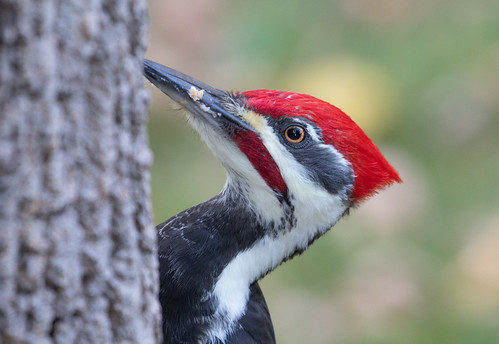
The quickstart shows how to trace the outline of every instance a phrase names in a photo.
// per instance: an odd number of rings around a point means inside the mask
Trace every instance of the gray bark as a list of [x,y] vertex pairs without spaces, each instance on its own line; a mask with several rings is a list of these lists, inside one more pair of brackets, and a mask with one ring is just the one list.
[[143,87],[142,64],[147,32],[146,0],[0,0],[0,343],[156,343],[160,338],[156,248],[156,235],[152,222],[149,183],[151,158],[145,129],[148,95]]

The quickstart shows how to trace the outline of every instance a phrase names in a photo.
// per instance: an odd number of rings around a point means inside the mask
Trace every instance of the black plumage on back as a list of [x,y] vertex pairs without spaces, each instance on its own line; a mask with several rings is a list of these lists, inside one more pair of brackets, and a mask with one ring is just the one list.
[[[206,202],[186,210],[157,226],[159,239],[160,287],[160,302],[162,307],[164,344],[183,343],[199,343],[199,339],[208,337],[217,307],[217,301],[212,292],[213,287],[222,270],[234,257],[264,235],[264,228],[254,221],[255,216],[247,210],[242,200],[226,195],[239,195],[241,194],[227,191]],[[275,343],[274,332],[265,299],[256,281],[250,288],[250,296],[245,313],[233,327],[225,343]],[[230,201],[231,207],[225,205]]]

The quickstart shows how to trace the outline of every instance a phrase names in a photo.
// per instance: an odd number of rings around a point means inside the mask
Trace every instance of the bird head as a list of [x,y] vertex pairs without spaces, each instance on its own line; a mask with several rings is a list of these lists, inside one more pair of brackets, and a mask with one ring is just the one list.
[[269,194],[301,200],[305,204],[315,197],[314,192],[329,195],[344,204],[355,205],[392,183],[401,181],[397,172],[386,160],[371,140],[351,118],[338,108],[326,102],[306,94],[269,90],[258,90],[232,93],[219,90],[179,72],[146,59],[145,64],[145,76],[162,91],[187,109],[192,124],[227,170],[229,182],[237,181],[252,189],[266,190]]

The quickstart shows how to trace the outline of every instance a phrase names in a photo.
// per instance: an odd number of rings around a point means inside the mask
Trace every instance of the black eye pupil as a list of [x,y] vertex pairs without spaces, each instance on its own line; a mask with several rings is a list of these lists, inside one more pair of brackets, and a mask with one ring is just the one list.
[[291,140],[295,141],[300,139],[302,135],[302,129],[298,127],[293,127],[289,129],[288,130],[288,136]]

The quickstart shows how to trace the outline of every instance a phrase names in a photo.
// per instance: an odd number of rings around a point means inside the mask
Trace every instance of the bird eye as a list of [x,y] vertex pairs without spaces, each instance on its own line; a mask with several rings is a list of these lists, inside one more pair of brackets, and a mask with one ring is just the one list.
[[289,142],[293,143],[297,143],[302,142],[305,137],[305,129],[299,126],[289,126],[285,131],[285,137]]

